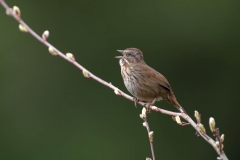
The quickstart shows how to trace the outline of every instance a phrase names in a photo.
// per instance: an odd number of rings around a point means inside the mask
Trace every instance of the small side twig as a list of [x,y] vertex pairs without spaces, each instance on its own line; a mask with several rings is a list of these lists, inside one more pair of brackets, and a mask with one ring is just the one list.
[[155,160],[155,156],[154,152],[153,141],[154,132],[150,130],[150,129],[149,125],[147,121],[147,114],[146,109],[147,108],[143,107],[142,112],[142,114],[140,114],[140,119],[141,117],[144,121],[143,126],[147,129],[150,145],[152,155],[152,159]]

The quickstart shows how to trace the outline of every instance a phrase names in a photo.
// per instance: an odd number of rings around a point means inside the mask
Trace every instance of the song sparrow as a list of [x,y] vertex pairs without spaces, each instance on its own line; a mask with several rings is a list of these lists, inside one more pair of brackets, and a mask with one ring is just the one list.
[[[121,72],[124,83],[127,89],[135,98],[135,100],[139,100],[146,102],[150,102],[152,105],[157,101],[164,99],[165,100],[174,106],[181,112],[187,113],[185,111],[177,101],[169,83],[165,77],[161,74],[146,64],[143,58],[143,54],[142,53],[139,49],[135,48],[128,48],[124,50],[116,50],[121,53],[122,53],[122,56],[117,56],[114,58],[118,58],[121,69]],[[136,101],[135,102],[136,105]]]

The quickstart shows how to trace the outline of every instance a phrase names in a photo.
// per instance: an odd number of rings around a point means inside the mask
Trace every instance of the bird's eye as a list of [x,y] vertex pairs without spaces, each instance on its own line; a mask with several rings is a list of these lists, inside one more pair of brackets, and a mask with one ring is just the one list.
[[125,54],[128,56],[129,56],[132,54],[130,53]]

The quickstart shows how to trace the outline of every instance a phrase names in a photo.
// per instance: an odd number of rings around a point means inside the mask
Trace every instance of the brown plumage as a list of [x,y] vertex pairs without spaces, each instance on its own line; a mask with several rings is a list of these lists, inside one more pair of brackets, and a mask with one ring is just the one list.
[[163,99],[165,100],[174,106],[180,111],[186,113],[185,111],[177,101],[175,96],[168,81],[167,80],[163,75],[152,68],[145,63],[142,52],[139,49],[135,48],[128,48],[124,50],[116,50],[119,52],[123,54],[123,56],[120,56],[114,57],[119,59],[119,63],[121,67],[121,72],[124,83],[127,89],[133,96],[139,100],[152,103]]

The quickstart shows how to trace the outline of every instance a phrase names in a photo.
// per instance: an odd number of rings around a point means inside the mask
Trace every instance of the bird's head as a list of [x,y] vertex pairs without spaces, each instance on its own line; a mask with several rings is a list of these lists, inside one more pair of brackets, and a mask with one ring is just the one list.
[[119,62],[121,66],[126,63],[128,64],[133,63],[140,63],[144,62],[143,58],[143,54],[142,53],[139,49],[135,48],[127,48],[124,50],[116,50],[121,53],[122,53],[122,56],[116,56],[115,58],[119,59]]

